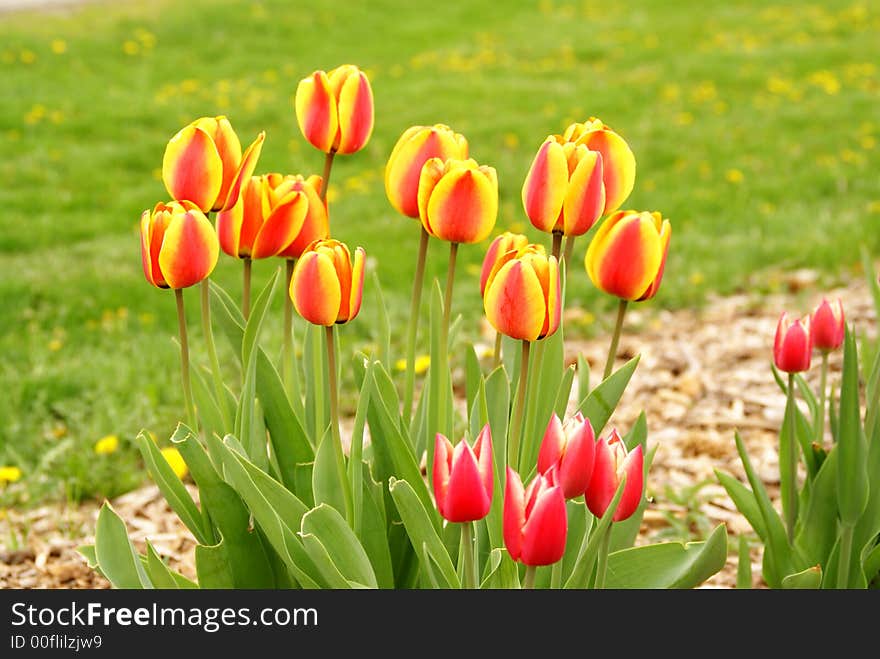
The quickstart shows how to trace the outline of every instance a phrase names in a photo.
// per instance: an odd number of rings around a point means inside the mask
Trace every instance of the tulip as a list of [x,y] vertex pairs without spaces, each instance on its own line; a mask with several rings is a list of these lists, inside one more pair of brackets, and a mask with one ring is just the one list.
[[298,313],[309,322],[318,325],[329,326],[346,323],[355,318],[360,310],[363,286],[365,251],[360,247],[356,248],[353,262],[348,247],[336,239],[317,240],[309,246],[297,262],[290,284],[289,292]]
[[522,200],[527,215],[534,226],[541,231],[568,236],[577,236],[585,234],[602,214],[605,206],[605,190],[603,182],[603,164],[602,155],[584,145],[563,141],[561,136],[551,136],[543,143],[532,164],[522,189]]
[[597,443],[593,472],[585,492],[585,500],[590,511],[597,517],[602,517],[613,499],[623,477],[627,477],[622,496],[612,518],[616,522],[628,519],[637,509],[642,499],[644,482],[643,473],[644,466],[643,453],[641,445],[628,452],[617,430],[613,430],[607,438],[603,438]]
[[539,451],[537,469],[539,473],[545,474],[552,468],[556,469],[557,478],[566,499],[573,499],[583,495],[590,481],[594,466],[595,450],[595,437],[590,421],[579,412],[563,425],[556,413],[551,417]]
[[490,245],[484,258],[481,271],[480,286],[481,296],[485,293],[486,284],[497,263],[510,251],[517,251],[529,244],[528,238],[524,235],[505,232],[496,237]]
[[606,219],[597,232],[590,244],[586,254],[585,265],[590,278],[597,287],[607,293],[629,301],[641,301],[653,297],[659,288],[663,276],[671,231],[671,224],[656,212],[618,211]]
[[386,194],[391,204],[398,212],[413,218],[419,218],[418,194],[420,175],[423,165],[431,158],[439,158],[442,162],[451,159],[468,159],[468,144],[466,139],[445,125],[437,124],[433,126],[413,126],[406,130],[397,141],[388,159],[385,171],[385,186]]
[[447,521],[461,523],[470,522],[485,518],[489,511],[493,493],[493,471],[492,442],[490,429],[487,423],[479,434],[472,449],[464,438],[454,447],[444,435],[439,433],[436,436],[433,465],[433,487],[438,510]]
[[784,312],[778,322],[775,338],[773,352],[775,365],[779,370],[790,374],[805,371],[810,368],[812,345],[811,338],[810,317],[792,321]]
[[427,160],[421,171],[418,190],[419,216],[424,227],[430,235],[453,243],[474,243],[482,241],[491,233],[496,220],[498,208],[498,183],[495,168],[479,165],[472,159],[467,160],[431,158]]
[[845,320],[843,308],[840,299],[831,304],[825,298],[812,314],[810,328],[813,346],[821,351],[834,351],[842,345],[845,334]]
[[372,91],[366,75],[355,65],[342,65],[326,73],[320,70],[300,81],[295,94],[295,110],[300,129],[307,140],[316,148],[326,153],[352,154],[365,146],[372,133],[374,121],[374,111]]
[[591,117],[587,122],[571,124],[562,135],[561,142],[572,142],[577,145],[583,145],[591,151],[600,152],[602,161],[602,176],[604,191],[604,208],[601,214],[605,215],[618,209],[626,201],[634,186],[636,167],[635,156],[623,138],[597,118]]
[[152,211],[146,210],[142,213],[140,226],[143,270],[148,282],[159,288],[183,289],[198,283],[210,275],[218,261],[219,247],[217,236],[212,225],[195,203],[187,201],[173,201],[166,203],[158,203]]
[[322,180],[320,176],[313,175],[306,179],[299,175],[286,178],[291,181],[290,185],[292,190],[301,194],[306,203],[306,211],[303,223],[295,239],[277,255],[286,258],[299,258],[305,250],[312,242],[329,237],[329,222],[326,202],[321,200]]
[[543,253],[543,248],[535,245],[528,245],[516,251],[510,250],[498,259],[486,279],[484,290],[484,307],[487,318],[496,330],[512,338],[527,341],[533,341],[553,334],[558,328],[561,316],[561,294],[557,260],[552,255],[548,257]]
[[561,559],[565,550],[567,530],[567,519],[564,494],[561,487],[556,484],[554,470],[536,476],[524,491],[520,476],[508,466],[503,509],[503,534],[505,545],[511,558],[531,567],[553,564]]
[[309,207],[309,202],[304,192],[294,189],[294,177],[273,173],[267,175],[251,177],[245,185],[240,201],[229,210],[219,212],[217,218],[217,231],[221,249],[232,257],[258,259],[278,255],[290,245],[299,234]]
[[167,144],[163,158],[162,171],[163,182],[172,198],[178,201],[190,201],[203,211],[216,210],[228,210],[237,202],[243,185],[252,174],[258,160],[265,134],[261,133],[242,155],[240,142],[225,116],[212,117],[202,117],[180,130]]

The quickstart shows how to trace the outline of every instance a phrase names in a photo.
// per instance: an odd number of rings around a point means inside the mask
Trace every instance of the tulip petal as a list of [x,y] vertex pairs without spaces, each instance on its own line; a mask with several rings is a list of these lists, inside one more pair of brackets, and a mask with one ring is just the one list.
[[317,325],[330,326],[336,323],[340,307],[341,299],[340,283],[332,259],[324,253],[314,252],[307,252],[297,262],[291,282],[290,293],[297,312],[309,322]]
[[660,265],[658,269],[657,274],[645,292],[639,299],[639,302],[654,297],[659,289],[664,274],[670,238],[671,238],[671,225],[668,220],[663,220],[661,226],[660,237],[661,249],[662,253]]
[[241,161],[240,165],[230,185],[229,191],[220,209],[225,210],[231,208],[237,203],[243,187],[252,176],[260,156],[265,136],[265,131],[259,133],[253,143],[246,149]]
[[568,166],[562,146],[551,138],[544,142],[533,161],[522,189],[522,199],[525,211],[532,224],[541,231],[550,232],[563,229],[557,226],[566,196],[569,180]]
[[564,495],[560,486],[553,486],[540,494],[523,528],[521,559],[524,564],[532,566],[550,565],[561,559],[565,550],[567,531],[567,518]]
[[490,500],[493,494],[494,486],[493,463],[493,453],[491,431],[488,423],[483,426],[474,445],[474,452],[477,457],[479,469],[482,479],[484,488]]
[[372,133],[374,121],[373,112],[373,95],[368,79],[364,73],[358,71],[356,75],[349,75],[345,81],[338,96],[338,109],[339,141],[337,152],[343,154],[353,153],[361,149],[368,141]]
[[567,236],[579,236],[585,234],[595,223],[602,214],[605,206],[605,190],[603,182],[603,163],[601,154],[595,151],[589,151],[581,158],[571,176],[563,204],[563,214],[564,220],[563,233]]
[[176,200],[189,200],[204,211],[211,209],[221,188],[223,175],[223,163],[210,134],[192,124],[180,130],[168,143],[164,152],[162,168],[162,179],[170,195]]
[[167,288],[167,284],[162,276],[158,261],[160,247],[171,214],[158,210],[162,206],[157,204],[157,210],[151,213],[149,209],[142,213],[140,226],[143,270],[147,281],[158,288]]
[[488,514],[491,502],[490,498],[484,486],[483,481],[474,452],[463,438],[456,447],[447,488],[443,514],[444,518],[451,522],[466,522],[475,521],[483,518]]
[[503,536],[505,545],[510,556],[514,561],[519,560],[522,552],[522,530],[526,521],[524,489],[519,475],[508,466],[506,472],[506,480],[503,507]]
[[355,251],[352,268],[350,298],[348,308],[348,315],[344,322],[352,320],[358,315],[361,307],[363,291],[365,268],[365,250],[359,246]]
[[308,201],[303,193],[299,192],[293,195],[284,203],[275,208],[259,229],[254,241],[251,257],[255,259],[271,257],[277,255],[289,245],[297,236],[304,222],[308,209]]
[[586,266],[591,279],[596,286],[607,293],[628,300],[637,300],[648,288],[658,272],[662,258],[660,238],[652,220],[636,215],[621,212],[608,218],[599,229],[591,242],[586,255]]
[[305,138],[316,148],[327,153],[333,149],[338,131],[338,114],[336,100],[333,96],[327,75],[324,71],[316,71],[313,75],[303,79],[298,85],[295,97],[295,110],[299,126]]
[[453,447],[450,441],[441,433],[437,433],[435,440],[434,459],[432,473],[432,480],[435,498],[438,510],[441,515],[445,517],[445,502],[452,461]]
[[641,444],[637,446],[626,456],[620,470],[627,476],[623,494],[613,517],[613,521],[618,522],[629,518],[635,512],[642,500],[644,482],[644,462]]
[[303,193],[307,199],[308,205],[307,212],[299,232],[293,242],[281,252],[280,256],[287,258],[299,258],[308,246],[314,241],[327,238],[329,234],[329,225],[326,205],[320,198],[321,176],[313,176],[303,181],[300,176],[294,183],[292,189]]
[[198,283],[210,275],[216,264],[219,254],[219,243],[213,227],[200,210],[191,210],[174,214],[165,232],[158,258],[158,263],[164,279],[170,288],[177,289],[188,287]]
[[515,339],[533,341],[537,339],[546,323],[547,314],[544,293],[534,269],[519,260],[511,260],[503,266],[489,282],[484,297],[484,308],[489,322],[500,332]]
[[565,438],[562,423],[558,416],[554,413],[551,417],[547,427],[540,447],[537,464],[537,470],[539,474],[543,474],[551,467],[558,463],[563,454],[565,446]]
[[560,462],[558,470],[559,481],[566,499],[573,499],[583,494],[588,486],[594,469],[595,453],[595,440],[593,431],[589,421],[585,421],[575,429],[568,438],[565,453]]
[[446,173],[433,189],[427,206],[428,230],[441,239],[457,243],[473,243],[482,241],[489,235],[496,221],[498,208],[498,197],[497,182],[493,182],[494,169],[490,173],[475,169],[458,169]]
[[204,117],[197,120],[193,123],[210,135],[220,156],[222,163],[222,183],[212,210],[219,210],[223,201],[227,198],[229,190],[240,166],[242,155],[242,149],[239,139],[225,115],[217,117]]
[[558,263],[555,257],[551,255],[548,259],[548,286],[546,290],[546,316],[539,339],[554,334],[557,330],[561,321],[561,283],[558,271]]
[[593,472],[588,486],[585,492],[585,501],[590,511],[594,516],[599,517],[604,515],[615,494],[619,484],[613,450],[609,445],[607,438],[602,438],[596,445]]
[[428,210],[428,205],[433,191],[445,172],[444,162],[439,158],[435,157],[427,160],[420,171],[417,198],[419,212],[419,216],[423,225],[428,232],[432,233],[429,225]]
[[603,179],[605,191],[605,203],[604,214],[610,213],[618,209],[626,201],[634,186],[636,171],[636,163],[634,155],[630,148],[620,135],[608,128],[600,130],[589,131],[580,138],[577,143],[586,145],[589,150],[601,152],[603,163]]

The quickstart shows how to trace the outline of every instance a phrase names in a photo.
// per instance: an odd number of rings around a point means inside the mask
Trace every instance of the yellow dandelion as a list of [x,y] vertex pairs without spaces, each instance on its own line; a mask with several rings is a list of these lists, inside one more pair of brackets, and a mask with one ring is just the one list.
[[19,54],[19,58],[22,63],[27,64],[31,64],[35,62],[37,58],[36,54],[32,51],[28,49],[23,49]]
[[119,448],[119,439],[117,435],[113,434],[102,437],[94,444],[94,452],[99,455],[106,455],[114,453]]
[[[430,365],[430,355],[418,355],[414,362],[414,372],[417,374],[424,374],[428,369]],[[406,359],[398,359],[395,363],[395,370],[402,371],[406,370],[407,364]]]
[[671,83],[664,85],[661,90],[661,98],[665,101],[676,101],[679,97],[680,89],[678,85]]
[[54,110],[49,113],[49,119],[52,124],[58,125],[64,122],[65,118],[64,113],[60,110]]
[[0,484],[13,483],[21,479],[22,475],[22,472],[20,468],[15,466],[2,466],[0,469]]
[[584,313],[580,316],[579,321],[581,325],[588,326],[594,323],[596,319],[595,315],[589,311],[584,311]]
[[162,455],[165,459],[178,478],[182,479],[188,474],[188,468],[180,453],[177,448],[171,447],[167,447],[160,450]]
[[515,133],[509,132],[503,136],[504,145],[508,148],[512,149],[516,148],[519,144],[519,137]]
[[67,50],[67,46],[66,42],[62,39],[56,39],[51,42],[50,47],[51,50],[54,54],[59,55],[64,54]]
[[48,343],[48,347],[50,351],[55,352],[60,351],[63,346],[63,341],[58,338],[54,338]]
[[694,121],[694,117],[692,113],[684,111],[686,112],[679,112],[676,118],[676,122],[680,125],[691,125]]
[[873,136],[865,135],[860,140],[860,145],[862,149],[867,150],[871,150],[875,148],[876,144],[876,140]]
[[743,172],[735,168],[731,168],[726,171],[725,175],[725,179],[730,183],[735,184],[741,184],[744,180],[744,176]]
[[867,208],[868,212],[872,214],[880,214],[880,200],[874,200],[868,203]]
[[695,271],[690,274],[689,280],[691,285],[695,286],[699,286],[701,284],[705,281],[705,277],[702,272]]
[[139,54],[141,47],[139,43],[133,40],[127,40],[123,43],[122,48],[123,52],[127,55],[132,56]]

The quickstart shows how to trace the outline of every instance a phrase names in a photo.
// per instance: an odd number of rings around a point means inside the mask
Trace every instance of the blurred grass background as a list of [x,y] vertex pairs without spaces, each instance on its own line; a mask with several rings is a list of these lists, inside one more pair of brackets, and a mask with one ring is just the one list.
[[[472,157],[499,170],[501,202],[497,230],[527,231],[537,240],[521,209],[520,188],[535,152],[546,136],[595,114],[627,138],[638,159],[636,187],[626,206],[661,211],[674,225],[664,285],[649,309],[702,305],[710,293],[776,290],[788,269],[809,268],[822,273],[818,286],[849,280],[857,267],[859,245],[880,248],[880,38],[880,4],[861,1],[704,3],[700,0],[608,2],[446,2],[425,6],[400,0],[300,5],[274,0],[260,2],[135,0],[52,11],[0,13],[0,392],[0,466],[16,467],[0,485],[0,505],[31,503],[50,497],[111,496],[144,480],[132,439],[142,427],[168,438],[181,414],[173,295],[150,288],[141,272],[137,224],[141,211],[167,197],[159,175],[164,144],[178,129],[198,116],[226,114],[245,145],[262,129],[269,134],[257,172],[315,173],[324,160],[299,134],[291,105],[297,81],[317,69],[355,62],[371,76],[376,105],[376,130],[364,152],[336,159],[331,185],[331,219],[335,236],[365,248],[384,286],[397,339],[402,343],[418,235],[417,222],[396,215],[385,198],[382,177],[385,160],[399,134],[411,124],[447,123],[470,139]],[[593,290],[580,264],[588,241],[580,240],[569,284],[569,306],[582,310],[567,327],[569,334],[607,330],[609,303]],[[481,306],[476,277],[484,246],[462,247],[455,303],[469,338],[477,339]],[[348,345],[369,345],[376,312],[369,278],[364,310],[343,334]],[[235,296],[240,293],[240,264],[222,255],[215,278]],[[445,245],[431,248],[428,277],[445,273]],[[187,293],[197,359],[201,360],[196,293]],[[266,329],[265,344],[274,351],[280,345],[280,313]],[[118,437],[118,449],[96,454],[94,444],[107,435]],[[277,262],[255,263],[256,286],[267,279]]]

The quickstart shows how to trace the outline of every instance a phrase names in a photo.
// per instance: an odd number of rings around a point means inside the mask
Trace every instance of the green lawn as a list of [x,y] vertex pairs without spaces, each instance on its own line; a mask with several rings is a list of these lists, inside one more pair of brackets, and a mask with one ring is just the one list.
[[[498,229],[530,230],[519,200],[522,182],[540,142],[570,123],[596,114],[626,137],[639,160],[636,187],[626,206],[662,211],[674,228],[664,287],[651,306],[680,307],[702,303],[707,293],[779,287],[783,268],[818,268],[827,283],[852,276],[861,244],[880,249],[880,39],[880,8],[876,3],[826,0],[811,3],[725,2],[448,2],[425,6],[400,0],[321,3],[138,0],[90,5],[66,13],[0,15],[0,354],[0,464],[21,467],[22,480],[0,491],[4,505],[51,496],[111,495],[142,481],[132,439],[143,426],[166,438],[181,415],[173,295],[150,288],[142,276],[136,224],[142,211],[167,195],[158,177],[165,141],[198,115],[227,114],[245,145],[262,129],[268,136],[258,170],[310,174],[320,169],[323,157],[304,141],[296,125],[291,99],[298,80],[316,69],[356,62],[371,76],[376,103],[376,131],[363,153],[337,159],[332,179],[331,223],[336,237],[364,246],[385,287],[397,338],[403,335],[418,234],[416,221],[396,216],[383,194],[383,164],[398,135],[411,124],[444,122],[468,136],[473,157],[498,169],[502,196]],[[587,240],[580,240],[569,284],[569,302],[589,311],[575,331],[604,330],[609,302],[594,292],[580,264]],[[486,245],[462,247],[455,307],[465,313],[464,332],[475,337],[480,306],[475,274]],[[373,291],[368,289],[362,316],[344,332],[348,344],[371,341]],[[215,277],[235,295],[239,293],[240,265],[222,256]],[[92,445],[107,434],[118,434],[121,448],[113,455],[95,455]],[[445,273],[444,247],[432,246],[428,276]],[[281,341],[279,313],[267,326],[266,345],[275,350]],[[256,283],[265,281],[277,262],[255,264]],[[197,298],[188,294],[193,327],[197,328]],[[203,358],[196,328],[196,358]]]

